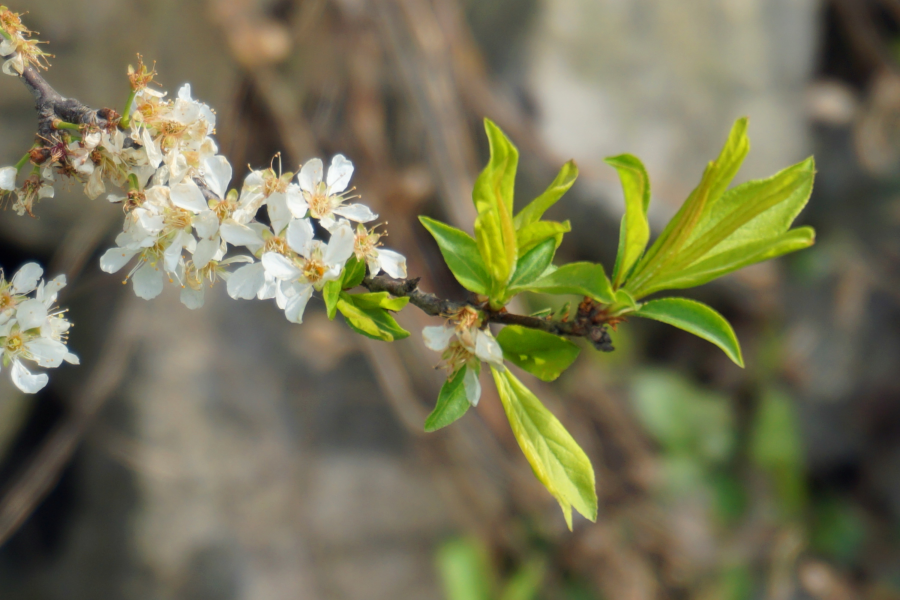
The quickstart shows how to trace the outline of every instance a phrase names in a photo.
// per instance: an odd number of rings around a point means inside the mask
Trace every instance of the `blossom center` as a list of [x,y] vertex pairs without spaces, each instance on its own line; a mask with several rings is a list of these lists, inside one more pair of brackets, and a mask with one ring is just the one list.
[[187,228],[191,223],[191,218],[192,216],[190,212],[184,209],[177,208],[173,210],[166,216],[165,223],[168,227],[175,230]]
[[319,282],[324,276],[327,270],[327,267],[319,257],[314,256],[313,258],[306,260],[306,261],[302,269],[302,273],[304,277],[308,282],[313,283]]
[[9,336],[6,341],[5,347],[7,352],[11,354],[15,354],[21,350],[24,344],[24,342],[21,333],[16,333]]
[[12,295],[8,292],[0,293],[0,312],[6,311],[6,310],[15,306],[16,304],[15,300]]
[[274,236],[265,241],[263,252],[275,252],[285,256],[289,256],[291,252],[289,247],[285,239],[279,236]]

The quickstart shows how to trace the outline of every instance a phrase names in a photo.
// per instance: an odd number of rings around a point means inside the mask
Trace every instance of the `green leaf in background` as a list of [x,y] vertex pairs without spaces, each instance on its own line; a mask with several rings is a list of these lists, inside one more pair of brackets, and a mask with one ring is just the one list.
[[538,222],[546,211],[552,206],[571,188],[578,176],[578,168],[574,161],[570,160],[563,166],[554,180],[544,192],[515,215],[514,222],[515,228],[519,230],[528,225]]
[[435,408],[427,418],[424,427],[425,431],[430,432],[446,427],[463,416],[469,408],[470,404],[466,396],[463,382],[468,367],[464,366],[442,385]]
[[617,169],[622,185],[625,203],[625,213],[621,222],[618,252],[613,273],[613,287],[618,288],[623,282],[632,268],[642,255],[647,245],[650,235],[650,228],[647,214],[650,202],[650,182],[645,168],[639,159],[629,154],[624,154],[619,156],[607,158],[605,162]]
[[555,242],[555,249],[559,247],[562,241],[563,235],[571,230],[571,225],[569,221],[560,222],[548,221],[538,221],[527,225],[517,231],[516,235],[518,251],[520,257],[544,241],[552,238]]
[[491,120],[484,118],[484,124],[490,147],[490,158],[488,164],[476,180],[473,191],[473,200],[479,214],[496,206],[498,202],[503,203],[509,216],[513,214],[513,204],[515,180],[519,156],[516,148],[501,130]]
[[[356,296],[341,292],[336,308],[341,312],[349,326],[359,333],[373,339],[384,341],[391,341],[403,339],[409,336],[409,332],[402,329],[393,317],[383,308],[360,307],[356,303]],[[369,304],[369,300],[360,300],[365,304]]]
[[597,301],[608,304],[613,303],[615,298],[610,282],[606,276],[602,265],[585,262],[578,262],[565,265],[529,284],[510,289],[511,292],[529,291],[552,294],[567,294],[588,296]]
[[546,239],[523,255],[518,259],[515,271],[513,276],[509,283],[510,287],[525,285],[534,281],[540,277],[552,262],[556,249],[556,244],[554,239]]
[[781,391],[776,389],[768,389],[763,395],[751,429],[750,454],[752,461],[772,477],[780,501],[780,505],[788,516],[797,516],[806,505],[806,492],[804,472],[804,457],[799,424],[791,397]]
[[675,259],[695,229],[733,179],[749,149],[749,141],[746,135],[747,119],[737,120],[722,151],[717,159],[709,163],[698,186],[694,189],[685,202],[635,268],[629,283],[629,289],[633,292],[637,291],[644,282],[661,272],[665,272],[666,264]]
[[544,381],[554,381],[576,360],[580,352],[580,347],[561,337],[542,331],[513,325],[503,328],[496,338],[502,349],[506,359]]
[[491,278],[480,254],[476,241],[465,232],[448,225],[421,215],[419,220],[435,239],[446,263],[457,280],[464,288],[477,294],[488,295],[491,285]]
[[642,295],[648,295],[661,290],[689,288],[703,284],[744,267],[813,246],[815,239],[815,233],[812,227],[799,227],[788,231],[775,238],[738,247],[698,262],[686,269],[654,283],[642,291]]
[[333,320],[336,314],[337,305],[341,292],[342,279],[336,279],[338,280],[329,281],[324,287],[322,292],[329,320]]
[[732,328],[726,319],[717,312],[705,304],[692,300],[681,298],[664,298],[643,303],[637,311],[631,314],[635,316],[652,319],[675,326],[707,340],[721,348],[732,361],[743,368],[743,361],[739,344]]
[[506,583],[498,600],[534,600],[540,591],[543,583],[547,568],[544,560],[537,558],[526,563],[517,571],[513,575]]
[[436,565],[442,581],[446,600],[494,600],[494,588],[493,573],[488,554],[483,545],[474,540],[464,539],[457,539],[446,542],[439,548],[436,559]]
[[598,503],[594,472],[588,457],[554,415],[548,411],[533,393],[507,370],[501,372],[492,367],[492,374],[513,432],[536,476],[560,504],[568,527],[572,528],[572,508],[590,520],[596,521]]
[[511,217],[504,203],[498,201],[496,206],[486,209],[479,213],[475,221],[475,239],[482,259],[491,277],[491,285],[490,296],[492,300],[501,296],[505,290],[516,265],[517,255],[516,234],[513,226]]
[[372,292],[368,293],[352,294],[342,293],[340,297],[348,298],[352,298],[352,302],[358,307],[366,309],[373,309],[382,308],[394,312],[398,312],[404,308],[409,302],[409,297],[393,297],[387,292]]
[[361,284],[366,274],[366,262],[357,260],[354,254],[348,261],[345,266],[341,280],[341,288],[345,290],[353,288]]

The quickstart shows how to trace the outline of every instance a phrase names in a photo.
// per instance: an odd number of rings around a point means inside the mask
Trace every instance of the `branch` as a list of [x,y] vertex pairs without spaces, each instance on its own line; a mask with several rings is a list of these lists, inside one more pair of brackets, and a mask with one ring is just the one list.
[[449,317],[465,307],[475,307],[484,313],[488,322],[509,325],[515,325],[547,332],[555,335],[587,338],[598,350],[609,352],[614,350],[606,324],[613,322],[593,301],[587,298],[579,305],[577,313],[573,320],[555,320],[510,313],[505,311],[491,311],[483,305],[442,299],[418,289],[419,278],[409,279],[394,279],[384,275],[366,277],[360,285],[373,292],[387,292],[396,297],[408,297],[411,303],[429,315]]

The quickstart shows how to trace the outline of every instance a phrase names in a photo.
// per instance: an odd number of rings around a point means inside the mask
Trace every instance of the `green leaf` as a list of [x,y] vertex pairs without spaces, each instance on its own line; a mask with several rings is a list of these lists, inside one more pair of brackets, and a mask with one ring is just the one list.
[[427,418],[424,425],[425,431],[430,432],[443,428],[461,418],[471,406],[465,394],[464,379],[468,367],[464,366],[442,385],[435,408]]
[[341,281],[341,288],[346,290],[353,288],[361,284],[366,274],[366,262],[357,260],[356,256],[352,256],[345,265]]
[[482,259],[491,277],[492,282],[490,293],[492,300],[501,296],[505,290],[508,282],[516,265],[517,254],[516,235],[509,212],[503,202],[498,202],[496,206],[480,212],[475,221],[475,239]]
[[476,180],[473,192],[473,198],[478,214],[495,207],[498,202],[505,205],[507,213],[511,215],[513,211],[513,203],[515,179],[519,156],[516,148],[497,125],[486,118],[484,124],[490,147],[490,159],[488,164]]
[[464,288],[477,294],[488,295],[491,285],[491,278],[480,254],[476,241],[465,232],[448,225],[421,215],[418,219],[434,238],[438,245],[445,261],[456,279]]
[[556,177],[547,189],[539,196],[520,211],[514,218],[515,229],[519,230],[526,226],[538,222],[546,211],[552,206],[572,187],[578,176],[578,169],[574,160],[569,160],[561,169]]
[[591,521],[596,521],[598,505],[594,472],[588,457],[554,415],[547,410],[533,393],[507,370],[501,372],[492,367],[492,373],[505,411],[515,437],[538,479],[559,502],[570,530],[572,526],[572,507]]
[[807,501],[805,482],[804,455],[799,423],[792,399],[782,391],[775,389],[768,389],[763,395],[751,430],[750,455],[753,462],[768,473],[772,478],[779,496],[781,506],[790,516],[800,515]]
[[509,283],[510,287],[525,285],[534,281],[540,277],[551,263],[553,259],[556,249],[556,244],[554,239],[546,239],[523,255],[518,259],[516,268],[513,276]]
[[387,292],[369,292],[371,293],[350,294],[342,293],[342,297],[351,299],[356,306],[366,309],[371,309],[382,308],[394,312],[398,312],[404,308],[409,302],[409,297],[393,297]]
[[810,227],[799,227],[791,230],[773,239],[741,246],[696,263],[688,268],[651,284],[640,292],[642,297],[666,289],[680,289],[698,286],[744,267],[809,247],[815,242],[815,231]]
[[483,545],[474,540],[456,539],[445,543],[439,548],[436,559],[437,568],[442,580],[446,600],[490,600],[494,599],[492,570],[487,552]]
[[554,381],[573,363],[580,353],[580,347],[565,339],[543,331],[513,325],[503,328],[496,338],[504,353],[504,357],[524,370],[544,381]]
[[402,329],[393,317],[383,308],[357,306],[357,301],[370,306],[371,299],[358,300],[358,296],[368,296],[368,294],[352,295],[342,292],[337,304],[337,308],[342,314],[350,327],[359,333],[373,339],[384,341],[391,341],[403,339],[409,336],[409,332]]
[[617,169],[623,187],[625,206],[625,213],[621,221],[618,252],[613,273],[613,287],[618,288],[625,279],[634,265],[640,258],[646,248],[650,235],[650,229],[647,214],[650,202],[650,182],[645,168],[639,159],[628,153],[619,156],[607,158],[605,162]]
[[327,313],[329,320],[333,320],[336,314],[337,305],[341,292],[341,279],[329,281],[323,288],[323,298],[325,302]]
[[717,312],[703,303],[682,298],[663,298],[645,303],[632,315],[666,323],[687,331],[716,345],[724,351],[728,357],[740,367],[744,366],[739,344],[732,328],[726,319]]
[[518,251],[520,257],[545,240],[551,238],[555,240],[555,248],[558,248],[562,241],[563,235],[571,230],[571,225],[569,221],[562,222],[562,223],[550,221],[538,221],[525,226],[516,232]]
[[736,122],[722,151],[717,159],[709,163],[698,186],[692,192],[681,208],[634,269],[629,282],[630,289],[635,293],[642,284],[661,272],[665,272],[667,264],[677,259],[681,250],[733,179],[749,149],[749,141],[746,135],[747,119],[743,118]]
[[529,284],[510,289],[511,292],[529,291],[552,294],[569,294],[587,296],[601,303],[611,304],[614,300],[614,294],[610,283],[604,272],[603,265],[585,262],[578,262],[565,265]]

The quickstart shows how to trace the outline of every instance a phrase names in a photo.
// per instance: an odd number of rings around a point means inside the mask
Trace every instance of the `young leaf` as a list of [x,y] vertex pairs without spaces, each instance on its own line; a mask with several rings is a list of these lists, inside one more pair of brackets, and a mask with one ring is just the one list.
[[724,351],[728,357],[740,367],[744,367],[739,343],[730,324],[717,312],[703,303],[682,298],[663,298],[642,304],[633,315],[655,320],[669,324],[694,334],[716,345]]
[[466,413],[470,405],[465,393],[464,378],[468,367],[463,366],[452,378],[448,378],[441,388],[435,408],[427,418],[424,425],[425,431],[430,432],[443,428],[459,419]]
[[409,297],[393,297],[387,292],[376,292],[372,293],[348,294],[342,293],[343,297],[351,298],[353,303],[360,308],[369,309],[383,308],[390,311],[397,312],[403,309],[409,303]]
[[485,119],[484,124],[490,147],[490,159],[488,164],[476,180],[473,192],[473,200],[479,214],[488,209],[495,207],[497,202],[501,202],[505,205],[508,214],[512,215],[513,207],[514,187],[518,161],[518,151],[502,131],[490,119]]
[[610,283],[604,272],[602,265],[585,262],[578,262],[565,265],[529,284],[510,289],[510,292],[528,291],[552,294],[567,294],[588,296],[599,302],[609,304],[614,301],[614,294]]
[[565,163],[554,180],[546,190],[517,214],[514,219],[515,229],[519,230],[526,226],[539,221],[545,212],[552,206],[571,188],[578,176],[578,169],[573,159]]
[[532,282],[540,277],[551,263],[553,259],[556,249],[556,244],[554,239],[546,239],[523,255],[518,259],[516,268],[513,276],[509,283],[510,287],[525,285]]
[[550,221],[538,221],[525,226],[517,231],[516,235],[519,257],[520,257],[545,240],[553,238],[555,241],[555,248],[558,248],[562,241],[563,234],[571,231],[571,225],[569,221],[562,222],[562,223]]
[[747,121],[744,117],[736,122],[722,151],[717,159],[709,163],[698,186],[693,191],[680,209],[634,269],[629,281],[630,289],[635,292],[645,282],[659,272],[663,271],[667,263],[676,258],[696,228],[703,220],[733,179],[749,149],[749,141],[746,135]]
[[810,227],[800,227],[788,231],[775,238],[738,247],[698,262],[686,269],[672,275],[668,278],[653,282],[640,293],[645,296],[664,289],[679,289],[693,287],[700,285],[744,267],[809,247],[815,242],[815,231]]
[[345,290],[353,288],[361,284],[366,274],[366,262],[357,260],[356,256],[351,256],[344,268],[341,280],[341,288]]
[[554,415],[547,410],[533,393],[507,370],[501,372],[492,367],[492,374],[513,432],[536,476],[561,505],[568,528],[572,528],[572,508],[590,520],[596,521],[598,503],[594,472],[588,457]]
[[516,326],[506,326],[496,338],[502,349],[506,359],[544,381],[554,381],[573,363],[580,353],[580,347],[565,339],[543,331]]
[[403,339],[409,336],[409,332],[401,328],[394,318],[384,308],[363,308],[355,304],[355,296],[342,292],[336,308],[341,312],[349,326],[359,333],[373,339],[384,341],[391,341]]
[[491,564],[486,548],[475,540],[455,539],[441,545],[436,556],[437,569],[441,577],[445,600],[492,600],[495,596],[494,591],[495,583]]
[[329,281],[323,288],[323,298],[325,302],[327,313],[329,320],[333,320],[335,316],[338,302],[341,292],[341,279]]
[[482,259],[476,242],[471,236],[460,230],[448,225],[421,215],[418,219],[431,234],[437,242],[444,260],[459,283],[465,288],[477,294],[488,295],[491,285],[491,278]]
[[622,184],[625,202],[625,213],[621,222],[618,252],[613,273],[613,287],[618,288],[646,248],[651,233],[647,216],[650,200],[650,182],[645,167],[638,158],[628,154],[618,156],[607,158],[605,162],[617,169]]
[[517,256],[516,237],[511,218],[504,203],[498,201],[495,207],[488,208],[479,213],[475,221],[475,239],[484,264],[487,268],[492,280],[490,295],[492,299],[501,296],[515,268]]
[[507,581],[498,600],[535,600],[540,592],[546,573],[546,562],[542,559],[538,558],[530,561],[525,564]]

